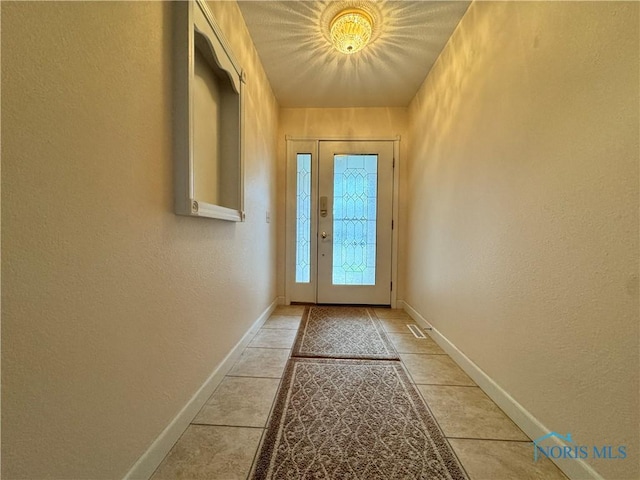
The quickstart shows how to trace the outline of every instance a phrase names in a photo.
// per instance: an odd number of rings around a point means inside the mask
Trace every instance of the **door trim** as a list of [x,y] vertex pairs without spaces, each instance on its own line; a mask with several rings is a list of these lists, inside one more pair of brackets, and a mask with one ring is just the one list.
[[[286,146],[285,197],[285,266],[285,304],[289,305],[295,296],[300,285],[295,283],[295,236],[296,214],[295,206],[296,190],[296,174],[292,169],[298,153],[309,153],[309,148],[314,148],[312,155],[312,170],[315,166],[316,175],[312,182],[312,190],[317,192],[318,184],[317,174],[319,149],[319,141],[392,141],[394,156],[392,204],[392,218],[394,226],[392,230],[391,253],[391,275],[392,287],[390,293],[391,308],[396,308],[397,304],[398,278],[398,268],[399,228],[401,224],[399,220],[399,182],[401,161],[400,156],[400,136],[386,137],[348,137],[340,136],[304,137],[296,137],[285,135]],[[304,302],[317,303],[316,281],[312,273],[312,280]],[[312,204],[311,209],[312,221],[317,226],[317,194],[312,196]],[[317,235],[311,235],[312,243],[317,239]],[[318,250],[314,242],[312,246],[312,252]]]

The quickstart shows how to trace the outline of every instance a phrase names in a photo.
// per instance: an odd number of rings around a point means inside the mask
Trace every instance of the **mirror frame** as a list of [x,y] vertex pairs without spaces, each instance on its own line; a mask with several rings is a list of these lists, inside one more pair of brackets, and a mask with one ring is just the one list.
[[[174,100],[173,123],[174,145],[174,185],[175,213],[181,215],[213,218],[232,221],[245,221],[244,206],[244,87],[246,77],[204,0],[190,0],[185,2],[175,2],[173,6],[174,25],[173,38],[173,64]],[[234,206],[226,206],[209,203],[198,198],[194,188],[197,172],[194,168],[194,100],[195,56],[195,37],[196,33],[204,38],[217,67],[218,73],[226,74],[229,79],[232,89],[238,96],[238,113],[232,116],[237,120],[237,151],[219,158],[220,165],[230,165],[232,161],[238,172],[237,201]],[[217,121],[225,121],[220,116]]]

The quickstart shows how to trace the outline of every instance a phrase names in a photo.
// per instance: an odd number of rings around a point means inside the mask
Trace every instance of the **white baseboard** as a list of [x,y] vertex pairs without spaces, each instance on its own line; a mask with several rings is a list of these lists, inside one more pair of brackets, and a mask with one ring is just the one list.
[[[420,325],[424,328],[431,328],[427,332],[433,339],[515,423],[529,438],[535,439],[552,432],[520,404],[477,365],[435,328],[416,310],[408,302],[403,301],[404,310]],[[582,459],[553,459],[554,463],[572,480],[584,479],[600,480],[604,478]],[[566,446],[556,437],[548,439],[549,444],[554,442],[561,447]],[[532,462],[533,460],[533,445],[532,447]]]
[[257,319],[249,330],[215,369],[209,377],[176,416],[137,461],[125,476],[123,480],[146,480],[150,478],[162,461],[221,382],[225,376],[235,363],[244,349],[278,305],[278,297],[272,303]]
[[278,296],[276,299],[277,305],[287,305],[286,301],[285,296]]

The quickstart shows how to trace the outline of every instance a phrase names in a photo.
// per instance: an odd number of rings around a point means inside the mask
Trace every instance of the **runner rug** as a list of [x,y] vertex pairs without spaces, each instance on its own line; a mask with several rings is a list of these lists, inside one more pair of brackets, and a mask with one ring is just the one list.
[[428,409],[403,370],[400,362],[339,359],[291,358],[286,368],[282,383],[253,473],[254,480],[273,479],[363,479],[434,479],[461,480],[467,478],[455,455]]
[[292,356],[297,357],[326,358],[379,359],[400,360],[398,355],[376,316],[366,307],[355,307],[311,306],[305,308],[301,324],[293,347]]

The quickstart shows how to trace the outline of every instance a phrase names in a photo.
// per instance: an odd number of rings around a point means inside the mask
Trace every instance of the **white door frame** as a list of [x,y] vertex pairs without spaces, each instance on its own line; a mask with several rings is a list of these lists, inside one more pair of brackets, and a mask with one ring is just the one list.
[[[312,225],[317,226],[317,198],[318,146],[320,141],[393,141],[394,157],[392,207],[393,231],[392,229],[391,268],[392,287],[391,292],[391,308],[397,308],[398,262],[398,239],[399,225],[398,216],[400,160],[399,151],[400,136],[390,137],[358,137],[326,136],[314,138],[305,138],[295,137],[285,136],[286,144],[285,233],[285,304],[289,305],[292,300],[315,303],[317,286],[316,282],[317,266],[312,267],[310,283],[306,284],[295,283],[296,226],[296,169],[297,153],[312,153],[311,163],[314,179],[311,184],[312,190],[311,219]],[[312,255],[317,251],[317,235],[312,234],[310,239]],[[316,229],[312,227],[312,233]]]

